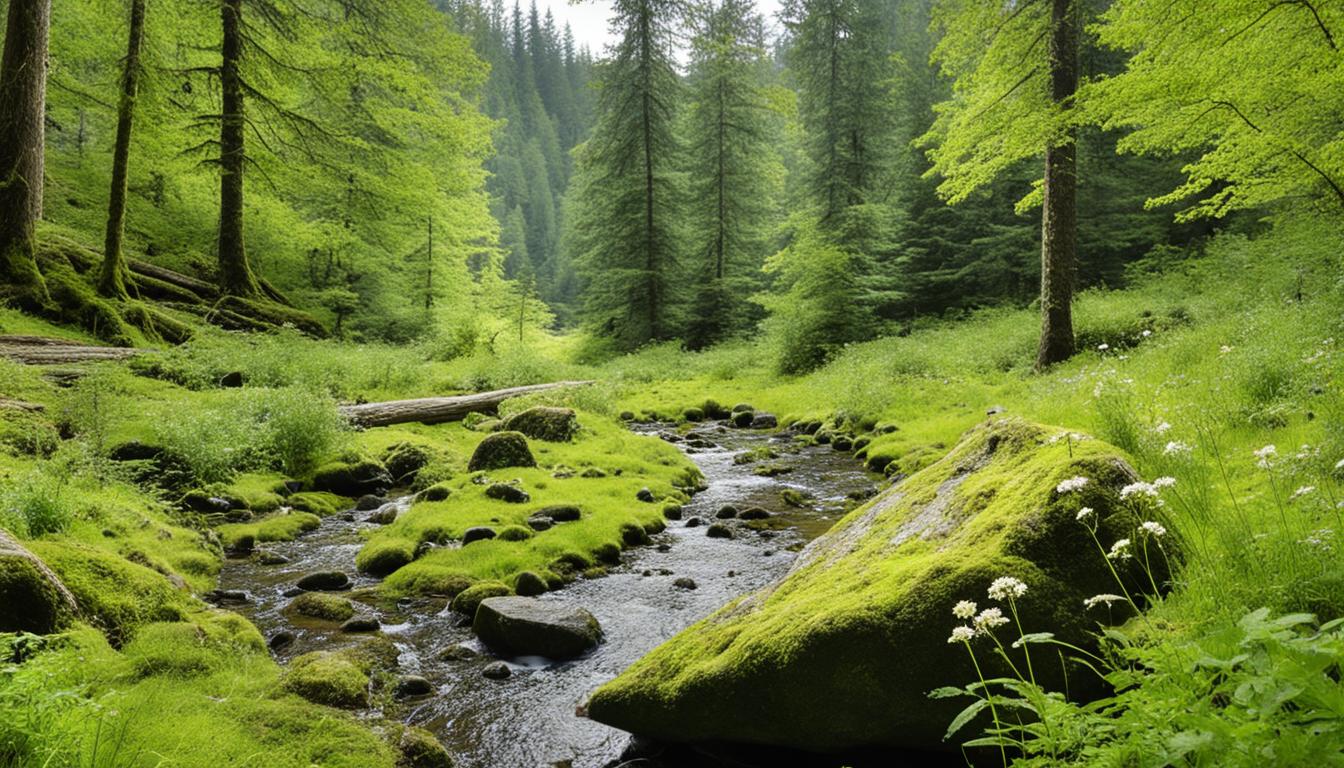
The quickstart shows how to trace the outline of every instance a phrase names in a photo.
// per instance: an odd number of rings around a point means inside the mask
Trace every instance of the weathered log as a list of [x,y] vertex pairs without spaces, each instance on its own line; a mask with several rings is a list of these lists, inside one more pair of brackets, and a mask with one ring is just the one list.
[[9,335],[0,335],[0,346],[82,346],[83,342],[55,337],[28,335],[11,334]]
[[119,347],[104,347],[72,344],[62,345],[20,344],[0,344],[0,357],[7,358],[26,365],[56,365],[105,360],[124,360],[142,354],[144,350]]
[[37,403],[32,403],[15,399],[0,397],[0,410],[14,410],[28,412],[40,412],[45,410],[45,405]]
[[211,299],[218,297],[219,293],[218,288],[211,284],[170,269],[146,262],[137,260],[130,260],[130,268],[133,273],[176,286],[202,298]]
[[471,413],[494,411],[503,401],[517,396],[561,388],[580,386],[592,383],[591,381],[565,381],[516,387],[467,395],[425,398],[341,406],[341,413],[353,424],[364,427],[385,426],[395,424],[417,422],[430,424],[461,420]]

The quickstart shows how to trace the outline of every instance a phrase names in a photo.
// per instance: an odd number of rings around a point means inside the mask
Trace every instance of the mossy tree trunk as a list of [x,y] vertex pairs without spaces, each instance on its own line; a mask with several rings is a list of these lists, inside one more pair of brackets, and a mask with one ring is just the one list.
[[[1071,309],[1077,263],[1076,152],[1076,130],[1068,128],[1061,139],[1053,137],[1046,149],[1043,197],[1041,284],[1042,326],[1036,364],[1038,371],[1068,358],[1076,351]],[[1070,107],[1078,85],[1078,35],[1075,0],[1052,0],[1049,48],[1051,95],[1056,105],[1066,110]]]
[[140,53],[143,42],[146,0],[131,0],[129,35],[124,65],[113,160],[111,188],[105,238],[104,258],[99,279],[99,293],[110,298],[128,298],[129,270],[122,248],[128,180],[130,143],[141,68]]
[[44,308],[51,302],[36,262],[35,225],[41,215],[44,160],[44,130],[48,35],[50,20],[50,0],[10,0],[3,55],[0,59],[0,277],[18,304],[27,308]]
[[222,105],[220,147],[221,191],[218,253],[221,287],[225,293],[242,296],[258,296],[261,289],[248,263],[244,242],[243,185],[246,159],[244,142],[245,116],[244,86],[240,69],[244,47],[242,13],[243,0],[224,0],[221,4],[223,35],[221,49],[221,69]]

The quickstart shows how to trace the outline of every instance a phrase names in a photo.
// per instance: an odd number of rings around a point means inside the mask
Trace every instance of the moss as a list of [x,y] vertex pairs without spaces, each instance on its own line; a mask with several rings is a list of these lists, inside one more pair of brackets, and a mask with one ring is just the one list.
[[542,406],[536,406],[506,417],[501,429],[518,432],[531,439],[553,442],[567,442],[575,437],[579,429],[576,413],[573,409]]
[[393,483],[393,479],[383,465],[370,459],[362,459],[357,461],[328,463],[315,470],[312,477],[312,486],[319,491],[326,491],[341,496],[353,498],[368,494],[383,494]]
[[430,486],[421,491],[417,498],[419,500],[434,502],[439,501],[444,501],[451,495],[452,491],[447,483],[441,482]]
[[390,446],[383,454],[382,461],[396,485],[407,485],[415,481],[420,471],[434,460],[434,452],[432,448],[420,444],[403,441]]
[[291,541],[297,538],[300,534],[317,529],[321,524],[321,520],[315,515],[303,512],[292,512],[273,515],[258,521],[220,525],[217,530],[225,549],[243,551],[250,548],[249,542],[274,542]]
[[318,592],[305,592],[294,598],[285,609],[288,611],[306,617],[335,622],[345,621],[353,616],[355,612],[354,606],[349,599],[335,595]]
[[317,491],[293,493],[285,499],[285,504],[296,511],[305,512],[322,517],[326,517],[348,508],[350,504],[349,498],[334,493]]
[[497,537],[500,541],[511,542],[516,542],[525,541],[533,537],[534,533],[531,529],[524,526],[512,525],[500,529],[497,533]]
[[[1118,588],[1086,528],[1074,519],[1079,506],[1092,506],[1100,521],[1098,535],[1103,545],[1134,535],[1140,519],[1117,491],[1135,477],[1117,450],[1093,439],[1071,445],[1049,439],[1059,432],[1016,420],[1001,420],[975,429],[945,458],[842,519],[829,534],[814,543],[783,580],[722,610],[670,640],[591,696],[590,717],[623,729],[673,741],[733,740],[826,750],[868,745],[941,748],[944,731],[961,704],[928,700],[926,692],[946,683],[976,677],[963,648],[947,644],[952,605],[963,599],[985,602],[985,588],[997,576],[1011,575],[1028,583],[1028,594],[1016,604],[1026,631],[1051,631],[1064,642],[1092,646],[1096,623],[1079,609],[1085,597]],[[1037,665],[1036,675],[1052,691],[1064,688],[1058,666]],[[1061,480],[1077,475],[1092,479],[1082,493],[1060,495],[1055,489]],[[1075,670],[1069,690],[1085,696],[1088,677]],[[1008,673],[1001,663],[985,653],[986,677]],[[1143,585],[1132,565],[1121,573],[1127,584]],[[1168,575],[1157,565],[1159,584]]]
[[703,421],[706,415],[704,409],[692,407],[684,410],[682,414],[683,421],[695,423]]
[[446,750],[432,734],[422,729],[413,727],[399,727],[390,730],[391,741],[399,752],[398,768],[452,768],[452,762]]
[[189,621],[147,624],[138,629],[133,640],[125,646],[123,653],[133,664],[136,676],[142,678],[161,675],[187,676],[209,674],[235,662],[240,654],[265,652],[265,641],[255,627],[235,614],[223,611],[203,611],[192,616]]
[[103,630],[114,644],[119,644],[128,639],[141,624],[163,621],[178,621],[185,617],[194,603],[190,596],[173,585],[167,577],[147,567],[133,563],[117,555],[85,545],[47,541],[31,543],[30,549],[52,568],[75,597],[84,618]]
[[414,560],[414,544],[403,540],[387,540],[377,542],[361,549],[356,558],[356,567],[361,572],[380,577],[385,577]]
[[525,436],[518,432],[500,432],[489,435],[478,444],[468,464],[468,470],[472,472],[494,470],[515,467],[536,467],[536,461],[529,447]]
[[476,584],[459,593],[452,601],[451,609],[470,617],[474,616],[478,607],[482,601],[491,597],[505,596],[513,594],[512,590],[504,583],[491,581]]
[[76,617],[57,586],[34,560],[17,552],[5,551],[0,554],[0,632],[30,632],[38,634],[49,634],[69,624]]
[[368,698],[369,677],[358,665],[342,654],[330,652],[314,652],[296,658],[290,664],[283,681],[285,689],[313,702],[337,707],[356,708],[367,706]]

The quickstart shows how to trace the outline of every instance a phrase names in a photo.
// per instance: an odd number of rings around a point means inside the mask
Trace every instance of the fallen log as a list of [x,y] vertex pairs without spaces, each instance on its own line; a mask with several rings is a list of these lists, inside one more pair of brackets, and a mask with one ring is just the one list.
[[124,360],[142,354],[144,350],[119,347],[105,347],[69,344],[58,345],[22,344],[0,344],[0,356],[27,365],[58,365],[85,362],[109,360]]
[[430,424],[461,420],[472,412],[492,412],[504,401],[513,397],[555,389],[587,385],[592,381],[566,381],[522,386],[467,395],[425,398],[341,406],[340,411],[353,425],[364,427],[373,427],[416,422]]
[[0,410],[13,410],[33,413],[34,412],[41,412],[45,410],[45,406],[42,404],[13,399],[0,396]]

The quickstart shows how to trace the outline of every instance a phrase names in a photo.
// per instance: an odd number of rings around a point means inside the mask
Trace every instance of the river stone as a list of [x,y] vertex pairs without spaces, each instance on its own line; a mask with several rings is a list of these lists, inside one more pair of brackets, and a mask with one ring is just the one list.
[[350,586],[350,579],[345,573],[337,571],[313,572],[299,579],[296,586],[305,591],[333,591],[344,590]]
[[383,505],[384,501],[380,496],[369,494],[365,494],[356,501],[355,508],[358,511],[373,511]]
[[260,551],[255,554],[258,563],[262,565],[273,566],[286,564],[291,561],[289,558],[280,554],[268,551]]
[[528,437],[534,439],[552,442],[568,442],[578,433],[578,424],[575,411],[568,408],[537,406],[510,416],[504,420],[502,429],[519,432]]
[[67,626],[81,614],[75,597],[52,569],[5,531],[0,530],[0,632],[27,632],[37,634],[49,634]]
[[510,678],[512,671],[506,662],[498,661],[488,664],[482,671],[483,676],[490,679],[499,680]]
[[400,442],[389,447],[383,455],[383,463],[396,484],[408,484],[414,481],[420,471],[432,460],[433,456],[429,448],[408,442]]
[[732,519],[738,516],[738,510],[733,505],[722,505],[717,511],[715,515],[716,519]]
[[388,503],[381,507],[366,518],[366,522],[381,525],[388,525],[395,522],[399,513],[398,506],[394,503]]
[[397,763],[398,768],[453,768],[452,760],[443,746],[431,733],[416,727],[406,727],[395,741],[399,755]]
[[519,574],[515,580],[514,590],[517,595],[527,597],[531,597],[539,595],[549,591],[549,586],[543,578],[534,572],[526,571]]
[[292,645],[297,638],[293,632],[286,630],[281,630],[272,635],[268,642],[268,647],[273,650],[280,650]]
[[685,590],[694,590],[698,588],[698,584],[692,579],[688,577],[681,577],[674,580],[673,585],[674,587]]
[[393,479],[384,467],[378,462],[368,459],[355,462],[337,462],[324,465],[314,472],[312,484],[314,489],[333,493],[341,496],[358,497],[368,494],[382,494],[393,485]]
[[344,622],[340,628],[342,632],[353,633],[377,632],[381,627],[381,623],[376,617],[368,616],[356,616]]
[[698,517],[691,517],[685,522],[684,527],[689,528],[700,527],[703,523],[702,519]]
[[394,696],[398,698],[407,698],[427,695],[434,692],[435,688],[429,680],[423,677],[415,675],[406,675],[397,680],[394,689]]
[[636,494],[636,499],[642,502],[651,503],[655,501],[654,493],[647,487],[645,488],[641,488]]
[[498,653],[513,656],[538,655],[553,659],[568,659],[580,656],[596,647],[603,637],[597,620],[586,610],[541,601],[527,597],[493,597],[482,601],[475,615],[472,629],[485,644]]
[[533,530],[539,532],[545,531],[551,529],[554,524],[553,518],[548,517],[535,514],[528,518],[527,525]]
[[578,506],[568,505],[552,505],[541,508],[532,514],[536,517],[546,517],[557,523],[571,522],[579,520],[581,516],[581,511]]
[[738,411],[732,415],[731,420],[733,425],[740,428],[750,428],[755,417],[753,411]]
[[[822,751],[874,748],[956,749],[957,739],[943,741],[947,727],[966,702],[960,699],[929,699],[928,692],[941,686],[966,684],[978,677],[964,648],[946,641],[957,622],[950,610],[961,599],[1007,610],[1006,604],[987,599],[987,587],[998,577],[1011,576],[1026,582],[1027,592],[1015,601],[1025,632],[1051,631],[1061,641],[1091,648],[1104,612],[1084,612],[1083,599],[1118,587],[1088,528],[1075,519],[1079,509],[1090,506],[1101,548],[1137,535],[1139,522],[1161,510],[1138,511],[1119,491],[1137,478],[1120,451],[1098,440],[1060,441],[1061,430],[1003,418],[973,428],[948,455],[843,518],[832,530],[807,546],[782,578],[757,593],[741,598],[669,640],[592,694],[586,710],[592,719],[624,730],[672,742],[726,742]],[[1150,560],[1157,584],[1169,580],[1167,561],[1181,560],[1175,535],[1164,539],[1165,557]],[[1035,675],[1048,691],[1066,690],[1059,663],[1036,663]],[[1114,563],[1125,584],[1149,584],[1136,559]],[[1069,692],[1077,698],[1101,693],[1085,687],[1089,674],[1076,668],[1068,673]],[[986,678],[1011,676],[1004,663],[986,651],[978,655]],[[1059,492],[1060,482],[1075,477],[1089,478],[1081,490]],[[1005,644],[1016,635],[1002,629]]]
[[663,515],[666,520],[680,520],[682,517],[683,509],[681,505],[677,504],[666,504],[663,508]]
[[733,533],[731,528],[724,524],[720,523],[714,523],[707,527],[706,535],[710,538],[716,538],[729,539],[733,538]]
[[778,421],[775,415],[767,413],[755,413],[755,414],[749,426],[753,429],[773,429],[778,427]]
[[476,448],[468,463],[468,470],[472,472],[487,470],[494,470],[513,467],[535,467],[536,463],[524,435],[515,431],[505,431],[488,435]]
[[767,519],[771,517],[771,513],[763,508],[757,507],[751,507],[738,514],[738,519],[746,521],[759,520]]
[[470,528],[464,532],[462,540],[463,546],[479,541],[492,539],[497,536],[496,531],[489,527],[479,526]]
[[518,487],[504,483],[494,483],[486,487],[485,494],[488,498],[503,501],[509,503],[525,503],[530,500],[530,495]]

